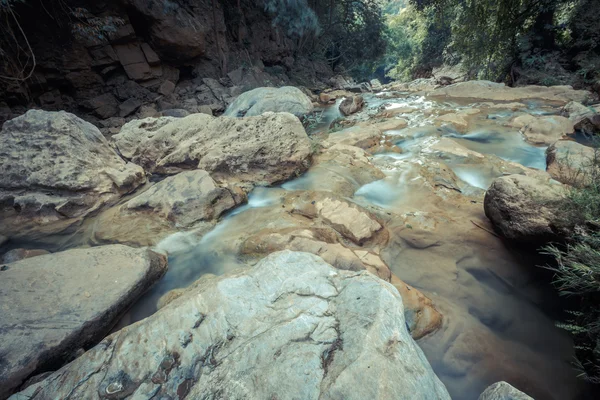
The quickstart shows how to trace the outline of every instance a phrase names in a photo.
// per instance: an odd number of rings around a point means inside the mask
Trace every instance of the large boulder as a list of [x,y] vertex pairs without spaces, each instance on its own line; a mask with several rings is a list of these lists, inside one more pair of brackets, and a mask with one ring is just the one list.
[[134,249],[120,245],[113,245],[86,249],[79,249],[29,258],[5,265],[0,272],[0,352],[2,359],[0,366],[0,398],[4,398],[17,388],[30,376],[68,362],[78,351],[96,343],[107,334],[122,314],[154,283],[163,276],[167,268],[166,258],[147,249]]
[[479,400],[533,400],[533,398],[515,388],[506,382],[502,381],[503,382],[498,382],[491,385],[480,395]]
[[574,129],[573,122],[567,118],[560,116],[548,116],[538,117],[527,114],[523,114],[513,119],[508,125],[520,129],[530,143],[542,145],[549,145],[561,139],[566,135],[574,133]]
[[303,172],[308,168],[311,151],[310,141],[300,121],[289,113],[267,113],[260,116],[240,119],[227,117],[216,118],[205,114],[193,114],[183,118],[162,117],[157,119],[151,118],[132,121],[122,127],[121,132],[113,137],[116,145],[123,156],[142,166],[151,173],[172,174],[191,169],[202,169],[208,171],[217,182],[228,181],[260,185],[267,185],[286,180]]
[[565,104],[571,101],[575,101],[583,103],[587,101],[591,94],[587,91],[583,90],[575,90],[570,86],[525,86],[512,88],[500,83],[496,83],[488,81],[467,81],[436,89],[430,92],[429,95],[435,97],[462,98],[508,102],[534,99],[550,101],[558,103]]
[[146,180],[144,172],[138,165],[125,162],[110,146],[97,128],[73,115],[65,112],[48,112],[37,110],[30,110],[25,114],[5,123],[0,135],[0,231],[9,237],[36,240],[49,234],[63,231],[79,222],[86,216],[96,211],[103,206],[113,204],[123,195],[133,190]]
[[276,88],[268,87],[257,88],[241,94],[234,102],[229,105],[224,115],[232,117],[257,116],[267,112],[285,112],[293,114],[299,117],[307,114],[313,111],[313,105],[309,97],[296,87],[285,86],[287,87]]
[[118,331],[76,360],[14,397],[36,395],[41,398],[65,398],[71,396],[89,399],[114,398],[145,398],[312,399],[364,399],[371,398],[450,399],[446,389],[433,372],[421,350],[410,336],[406,328],[401,298],[393,286],[368,273],[338,271],[313,254],[286,251],[272,254],[250,269],[217,278],[201,279],[191,288],[151,317]]
[[103,242],[116,242],[133,245],[154,245],[170,233],[200,227],[206,230],[214,226],[216,220],[226,211],[234,207],[242,201],[229,190],[218,186],[206,171],[200,170],[182,172],[174,176],[168,177],[119,207],[111,209],[100,215],[94,226],[94,239]]
[[562,220],[563,212],[564,191],[561,185],[537,178],[523,175],[510,175],[495,179],[487,191],[484,200],[484,208],[486,216],[490,219],[496,229],[506,238],[524,243],[540,244],[564,237],[568,232],[567,222]]
[[580,187],[590,183],[593,175],[600,173],[600,154],[592,148],[573,141],[559,141],[549,146],[546,151],[547,171],[553,178],[562,183],[568,184],[573,186]]

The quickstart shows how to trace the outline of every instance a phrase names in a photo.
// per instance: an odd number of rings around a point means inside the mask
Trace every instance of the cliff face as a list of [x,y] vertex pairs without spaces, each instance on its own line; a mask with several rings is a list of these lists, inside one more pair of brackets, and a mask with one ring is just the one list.
[[317,88],[332,75],[327,63],[312,61],[298,54],[297,43],[283,34],[257,1],[250,4],[236,0],[63,0],[56,3],[30,0],[17,8],[20,22],[36,54],[37,66],[32,78],[23,83],[13,82],[0,87],[0,122],[22,113],[28,107],[38,107],[49,110],[70,110],[95,122],[112,118],[126,118],[140,111],[141,105],[150,105],[150,111],[145,107],[145,113],[173,108],[182,108],[195,113],[198,107],[217,113],[224,108],[229,100],[245,90],[260,86],[272,86],[292,83]]

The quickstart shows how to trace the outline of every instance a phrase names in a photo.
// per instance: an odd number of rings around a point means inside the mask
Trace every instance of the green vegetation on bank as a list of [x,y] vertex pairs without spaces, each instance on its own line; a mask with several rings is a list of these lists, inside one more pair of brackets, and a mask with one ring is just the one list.
[[595,384],[600,384],[600,309],[598,305],[600,301],[600,172],[600,152],[597,150],[587,166],[579,171],[578,179],[587,183],[582,187],[573,187],[567,193],[563,207],[565,217],[574,222],[576,227],[573,234],[565,245],[549,245],[544,248],[544,253],[553,256],[557,262],[553,265],[546,267],[555,273],[554,283],[561,295],[573,298],[577,308],[568,311],[572,318],[558,325],[573,335],[577,357],[576,365],[583,378]]
[[422,76],[434,66],[461,64],[465,71],[469,72],[473,78],[486,79],[514,84],[542,84],[546,85],[569,84],[577,86],[593,86],[599,80],[600,60],[600,25],[595,17],[600,10],[600,3],[596,0],[503,0],[499,1],[485,0],[412,0],[396,15],[388,15],[387,31],[390,44],[384,63],[384,67],[389,77],[396,79],[416,78]]

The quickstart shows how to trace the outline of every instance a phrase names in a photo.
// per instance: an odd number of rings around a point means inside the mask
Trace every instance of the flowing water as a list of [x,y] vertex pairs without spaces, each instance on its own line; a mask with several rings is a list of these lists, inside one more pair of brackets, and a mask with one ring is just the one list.
[[[379,215],[387,216],[386,226],[390,232],[390,242],[381,254],[395,274],[430,297],[444,316],[444,324],[440,330],[419,342],[436,373],[445,384],[454,399],[474,400],[488,384],[501,380],[507,380],[538,399],[577,399],[582,392],[583,385],[571,367],[573,353],[571,340],[567,334],[555,327],[554,321],[561,318],[556,294],[535,264],[541,261],[510,248],[490,231],[482,208],[482,195],[493,179],[505,173],[498,166],[505,160],[536,169],[545,169],[545,148],[529,145],[519,132],[503,124],[515,114],[511,111],[495,110],[474,115],[469,131],[462,135],[450,127],[434,127],[433,118],[444,112],[468,109],[472,105],[453,102],[437,102],[411,94],[392,99],[374,95],[367,96],[368,109],[353,119],[368,119],[382,110],[406,108],[407,112],[400,116],[408,121],[408,128],[386,133],[404,152],[378,154],[372,160],[385,174],[385,178],[362,186],[353,196],[353,200],[362,205],[380,210]],[[318,173],[309,170],[305,175],[275,188],[257,188],[250,194],[248,204],[233,210],[204,236],[193,232],[180,232],[166,238],[155,247],[169,253],[169,270],[164,278],[131,309],[118,327],[140,320],[156,311],[158,299],[171,290],[188,286],[205,274],[220,275],[245,266],[245,260],[231,252],[235,238],[253,230],[259,220],[269,218],[268,211],[282,206],[282,196],[290,192],[305,190],[326,190],[328,183]],[[459,157],[434,155],[429,149],[441,140],[450,140],[468,150],[486,155],[491,161],[477,164]],[[459,178],[436,178],[444,188],[434,190],[425,184],[424,169],[433,168],[441,161]],[[323,130],[340,117],[337,105],[321,109],[321,118],[311,131]],[[540,115],[552,112],[545,104],[530,102],[528,112]],[[286,222],[273,220],[269,226],[285,226]]]
[[[438,376],[442,379],[454,399],[476,399],[483,388],[496,381],[507,380],[540,399],[576,399],[582,387],[570,365],[573,356],[572,343],[568,335],[555,327],[555,320],[561,318],[556,294],[535,266],[540,260],[522,255],[517,250],[508,248],[500,239],[474,225],[473,220],[485,223],[481,201],[483,192],[495,178],[504,174],[492,165],[469,164],[451,157],[444,160],[459,179],[463,196],[473,196],[467,207],[435,196],[424,186],[420,171],[431,159],[422,159],[423,149],[441,138],[450,139],[467,149],[537,169],[545,169],[545,148],[529,145],[519,132],[503,125],[514,113],[506,111],[496,111],[475,116],[470,131],[462,135],[450,127],[436,127],[431,123],[439,111],[467,109],[469,104],[437,103],[418,96],[409,95],[398,99],[367,98],[369,109],[361,115],[371,116],[380,110],[411,107],[418,109],[401,116],[410,123],[407,129],[386,132],[404,152],[379,154],[372,161],[386,174],[385,178],[362,186],[354,195],[356,203],[381,209],[399,217],[388,221],[387,226],[391,233],[391,241],[382,255],[394,273],[432,298],[444,317],[444,325],[439,331],[419,342]],[[192,233],[179,233],[162,241],[157,247],[169,252],[169,273],[129,314],[130,322],[140,319],[155,311],[157,300],[169,290],[187,286],[204,274],[222,274],[243,266],[243,261],[229,252],[231,238],[240,232],[251,231],[253,224],[272,207],[280,207],[282,192],[325,189],[328,183],[312,170],[303,176],[275,188],[257,188],[250,196],[249,203],[226,216],[210,233],[199,239]],[[324,129],[340,116],[336,105],[322,110],[323,117],[317,129]],[[531,103],[530,112],[546,114],[541,103]]]

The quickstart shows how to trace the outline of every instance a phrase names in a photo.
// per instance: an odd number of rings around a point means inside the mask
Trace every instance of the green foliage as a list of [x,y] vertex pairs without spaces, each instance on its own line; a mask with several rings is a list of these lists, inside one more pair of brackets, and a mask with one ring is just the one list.
[[585,183],[582,187],[570,189],[562,208],[566,217],[576,226],[575,232],[566,245],[547,245],[542,252],[555,258],[555,264],[546,267],[554,272],[554,283],[561,295],[577,298],[580,309],[570,312],[571,318],[558,326],[570,332],[574,338],[578,360],[576,366],[580,372],[580,376],[594,383],[600,383],[600,309],[598,305],[600,301],[600,176],[599,172],[600,162],[599,152],[597,150],[594,155],[582,169],[576,172],[576,180]]
[[445,45],[445,52],[459,57],[464,67],[470,71],[477,71],[477,78],[523,84],[539,83],[549,85],[559,84],[588,85],[597,80],[600,63],[600,27],[596,17],[600,11],[600,2],[595,0],[410,0],[410,4],[426,16],[433,10],[451,25],[451,38]]

